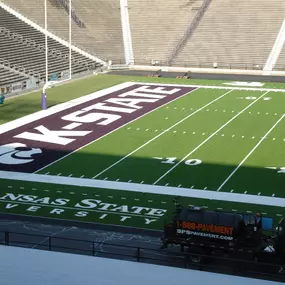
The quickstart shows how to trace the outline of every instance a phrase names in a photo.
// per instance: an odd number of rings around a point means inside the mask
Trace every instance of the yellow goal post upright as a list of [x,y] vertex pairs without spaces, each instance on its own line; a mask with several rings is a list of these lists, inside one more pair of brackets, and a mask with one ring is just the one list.
[[71,60],[72,56],[71,42],[72,36],[72,28],[71,24],[72,16],[72,0],[66,0],[69,1],[69,78],[62,80],[58,81],[54,81],[54,80],[49,81],[48,68],[48,32],[47,9],[47,1],[49,0],[43,0],[45,1],[44,6],[45,30],[45,63],[46,67],[45,72],[46,76],[45,79],[45,83],[42,90],[41,103],[42,101],[42,109],[45,110],[47,109],[47,96],[46,91],[48,88],[55,87],[55,85],[72,79],[72,64]]

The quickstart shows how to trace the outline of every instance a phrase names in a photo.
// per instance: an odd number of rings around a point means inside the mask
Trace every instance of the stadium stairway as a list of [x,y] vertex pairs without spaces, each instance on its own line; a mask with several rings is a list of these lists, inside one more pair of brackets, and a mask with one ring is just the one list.
[[[120,1],[106,0],[84,0],[84,6],[80,0],[72,0],[72,7],[79,19],[83,22],[85,27],[80,27],[72,20],[72,44],[96,57],[106,60],[116,60],[114,61],[124,60],[124,52],[122,31],[120,13]],[[47,3],[48,30],[59,37],[67,41],[69,38],[69,29],[68,14],[64,8],[55,0],[48,0]],[[44,1],[34,0],[4,0],[3,2],[40,26],[44,28]]]
[[249,0],[213,0],[196,30],[174,63],[176,65],[180,65],[209,67],[213,67],[213,63],[218,63],[218,67],[223,68],[239,68],[244,69],[261,68],[265,64],[273,46],[284,18],[285,12],[285,1],[281,0]]
[[133,46],[134,56],[136,64],[150,64],[153,59],[153,64],[157,61],[162,62],[166,62],[173,49],[181,38],[196,15],[203,2],[203,0],[150,0],[141,1],[139,0],[128,0],[129,9],[129,13]]
[[283,45],[283,47],[276,63],[273,69],[274,70],[278,71],[279,70],[285,70],[285,45]]
[[[7,60],[12,64],[18,64],[24,67],[25,69],[30,70],[40,74],[41,79],[45,78],[45,36],[43,34],[27,24],[23,22],[0,7],[0,21],[1,25],[0,30],[1,37],[0,39],[1,57],[6,60]],[[49,74],[66,70],[69,68],[69,49],[51,38],[48,38],[49,54],[48,58],[49,62]],[[96,62],[74,51],[72,53],[72,73],[74,74],[94,69],[99,66]]]

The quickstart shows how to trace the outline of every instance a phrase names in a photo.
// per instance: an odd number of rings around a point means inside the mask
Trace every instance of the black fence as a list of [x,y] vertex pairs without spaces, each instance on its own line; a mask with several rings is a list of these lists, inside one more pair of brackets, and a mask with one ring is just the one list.
[[182,253],[176,245],[167,249],[155,249],[122,245],[116,244],[97,242],[90,240],[82,240],[49,236],[4,231],[0,231],[0,244],[10,246],[29,248],[51,251],[109,258],[122,260],[139,262],[176,267],[193,269],[212,272],[243,276],[279,281],[285,282],[285,267],[267,264],[215,256],[216,257],[197,254]]

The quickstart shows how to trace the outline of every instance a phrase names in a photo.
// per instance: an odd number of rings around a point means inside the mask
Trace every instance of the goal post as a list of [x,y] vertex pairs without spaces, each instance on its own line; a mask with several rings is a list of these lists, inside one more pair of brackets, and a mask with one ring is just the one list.
[[55,85],[72,79],[72,51],[71,47],[72,33],[72,0],[66,0],[69,1],[69,22],[68,20],[69,26],[69,77],[70,78],[57,81],[52,80],[50,81],[49,82],[48,65],[48,24],[47,1],[49,0],[45,0],[44,7],[45,37],[45,68],[46,75],[45,78],[45,83],[42,90],[41,99],[42,105],[42,109],[45,110],[47,109],[47,96],[46,91],[48,88],[55,87]]

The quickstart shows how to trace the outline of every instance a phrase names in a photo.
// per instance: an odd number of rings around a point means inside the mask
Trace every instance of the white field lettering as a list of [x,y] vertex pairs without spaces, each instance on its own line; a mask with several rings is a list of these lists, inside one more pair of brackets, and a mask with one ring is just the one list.
[[[124,89],[117,89],[116,92],[106,94],[98,99],[91,97],[83,100],[83,102],[65,110],[59,109],[58,112],[52,112],[48,118],[44,117],[35,122],[29,122],[10,131],[0,134],[0,138],[2,145],[0,145],[0,170],[22,172],[37,172],[75,152],[123,126],[143,116],[152,111],[181,97],[197,89],[190,87],[184,87],[180,88],[176,86],[168,87],[134,83]],[[21,142],[22,147],[18,147]]]
[[219,132],[223,129],[240,115],[254,104],[264,97],[269,91],[267,91],[242,110],[238,113],[222,126],[212,134],[200,144],[195,148],[187,154],[176,164],[167,171],[154,182],[153,185],[155,185],[167,175],[172,171],[185,160],[195,152]]
[[72,211],[74,217],[83,218],[88,217],[94,219],[93,222],[99,222],[113,215],[113,218],[119,219],[122,222],[135,218],[141,219],[145,225],[148,225],[156,222],[166,214],[167,210],[140,206],[130,206],[125,204],[121,205],[109,203],[96,199],[83,199],[78,202],[75,202],[70,199],[64,198],[58,198],[42,197],[34,195],[21,194],[7,193],[0,197],[0,202],[5,203],[5,210],[9,210],[25,206],[24,212],[29,212],[38,213],[45,208],[52,208],[48,210],[50,215],[58,216],[62,215],[68,211],[69,215]]

